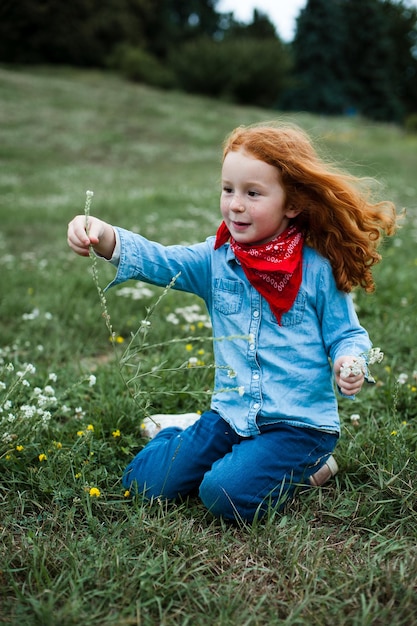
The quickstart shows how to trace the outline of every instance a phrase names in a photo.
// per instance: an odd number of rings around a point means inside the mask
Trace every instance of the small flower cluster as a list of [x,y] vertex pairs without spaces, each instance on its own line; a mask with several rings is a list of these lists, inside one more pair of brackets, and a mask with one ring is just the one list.
[[[366,372],[367,365],[371,365],[376,363],[380,363],[383,359],[384,355],[380,348],[376,347],[362,354],[354,359],[352,363],[343,363],[340,370],[340,375],[342,379],[347,379],[350,375],[356,376]],[[369,382],[375,382],[375,381],[368,371],[367,376]]]
[[192,331],[196,326],[199,328],[211,328],[211,324],[210,319],[207,314],[201,312],[201,307],[197,304],[193,304],[188,306],[175,308],[174,312],[168,314],[166,321],[174,325],[178,325],[182,322],[185,322]]
[[[62,414],[68,413],[71,409],[64,404],[60,405],[53,384],[57,383],[58,377],[54,372],[49,374],[46,383],[42,387],[34,384],[34,377],[37,371],[35,366],[31,363],[25,363],[20,366],[15,365],[12,361],[4,359],[5,353],[4,349],[0,357],[0,434],[0,456],[2,446],[6,446],[6,451],[12,442],[29,439],[31,434],[47,428],[53,415],[58,411]],[[88,381],[89,386],[94,386],[97,377],[92,375],[85,378],[82,382]],[[20,441],[15,448],[18,452],[24,449]]]

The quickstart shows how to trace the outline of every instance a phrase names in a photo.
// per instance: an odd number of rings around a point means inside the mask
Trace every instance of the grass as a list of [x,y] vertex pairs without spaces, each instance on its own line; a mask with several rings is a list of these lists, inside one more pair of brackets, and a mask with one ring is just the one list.
[[[1,423],[0,444],[0,623],[26,625],[245,625],[408,625],[415,622],[417,607],[417,538],[416,473],[417,366],[415,332],[417,250],[417,139],[394,126],[380,125],[359,119],[321,118],[299,113],[290,117],[319,139],[323,150],[358,173],[377,176],[384,183],[386,195],[408,209],[402,230],[383,247],[384,261],[376,270],[377,290],[374,295],[355,295],[360,318],[386,359],[372,370],[378,384],[362,391],[356,403],[341,400],[342,437],[336,454],[341,471],[328,487],[302,494],[284,511],[250,527],[213,520],[195,498],[176,506],[157,501],[147,504],[126,494],[119,481],[123,467],[142,444],[140,421],[146,413],[204,410],[211,381],[211,351],[205,311],[194,298],[169,292],[155,305],[162,291],[129,283],[105,295],[116,339],[111,343],[88,260],[76,257],[66,246],[66,224],[74,214],[83,212],[86,189],[95,190],[91,213],[167,244],[198,241],[213,233],[219,221],[218,186],[221,141],[237,125],[277,117],[277,112],[243,108],[176,93],[170,94],[126,83],[111,75],[68,69],[4,68],[0,70],[0,291],[0,382]],[[137,337],[126,362],[141,373],[140,384],[125,386],[117,365],[143,320],[152,322]],[[114,276],[111,266],[99,264],[99,280],[102,287]],[[188,368],[189,357],[196,358],[201,367]],[[129,366],[120,372],[129,379]]]

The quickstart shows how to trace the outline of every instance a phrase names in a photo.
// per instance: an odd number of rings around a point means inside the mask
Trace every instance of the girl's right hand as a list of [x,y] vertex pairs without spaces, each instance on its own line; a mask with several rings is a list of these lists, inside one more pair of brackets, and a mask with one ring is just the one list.
[[110,259],[113,253],[115,245],[115,236],[113,228],[110,224],[92,216],[78,215],[68,224],[67,240],[69,245],[74,252],[82,256],[89,256],[90,244],[100,256]]

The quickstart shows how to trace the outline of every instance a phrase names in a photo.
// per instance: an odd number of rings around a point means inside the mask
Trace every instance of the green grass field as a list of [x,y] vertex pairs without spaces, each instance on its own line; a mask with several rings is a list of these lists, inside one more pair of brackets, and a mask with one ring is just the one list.
[[[417,139],[398,128],[357,119],[327,118],[301,114],[291,116],[127,84],[113,75],[67,69],[2,69],[0,80],[0,624],[56,626],[193,625],[408,625],[416,623],[417,605],[417,323]],[[378,384],[363,390],[355,403],[341,400],[342,437],[336,454],[341,471],[331,485],[301,495],[284,511],[252,526],[230,525],[212,519],[196,499],[176,506],[157,501],[148,505],[124,492],[120,480],[122,469],[143,444],[141,419],[149,413],[205,410],[213,372],[209,330],[204,306],[191,296],[131,283],[105,293],[111,328],[106,325],[91,260],[75,257],[66,244],[66,224],[75,214],[84,212],[85,190],[94,190],[91,213],[166,244],[198,241],[215,232],[220,220],[218,204],[221,144],[225,135],[238,125],[279,117],[301,124],[319,143],[321,150],[355,173],[374,176],[384,185],[382,194],[408,210],[400,232],[383,246],[383,261],[375,270],[377,289],[374,295],[355,294],[359,317],[386,358],[372,370]],[[101,289],[111,280],[115,270],[103,263],[96,264]],[[188,367],[190,357],[198,361],[198,367]]]

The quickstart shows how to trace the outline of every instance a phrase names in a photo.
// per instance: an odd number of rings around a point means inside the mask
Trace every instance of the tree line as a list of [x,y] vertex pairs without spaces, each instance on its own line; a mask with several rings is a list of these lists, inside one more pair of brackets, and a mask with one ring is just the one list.
[[324,114],[358,114],[377,120],[403,123],[407,117],[417,113],[417,10],[408,6],[406,0],[309,0],[298,16],[294,40],[289,43],[282,42],[268,16],[255,9],[250,24],[239,23],[232,13],[220,13],[217,9],[218,0],[70,0],[2,0],[0,11],[0,62],[7,64],[61,64],[84,67],[106,68],[123,73],[128,78],[166,89],[178,89],[224,99],[233,102],[287,110],[301,110]]

